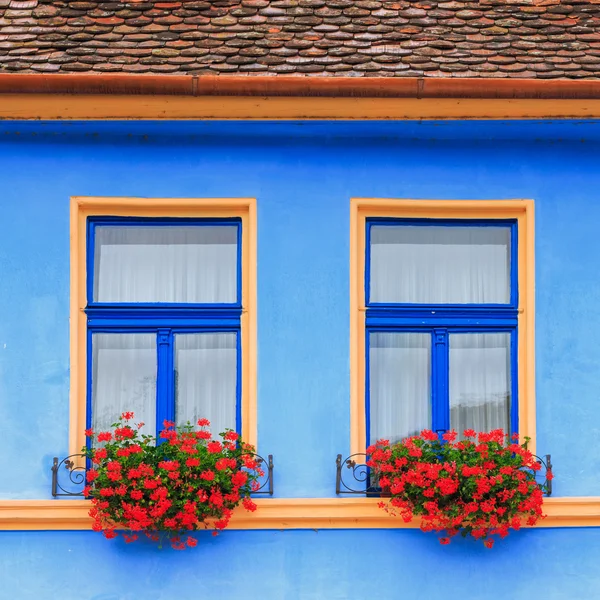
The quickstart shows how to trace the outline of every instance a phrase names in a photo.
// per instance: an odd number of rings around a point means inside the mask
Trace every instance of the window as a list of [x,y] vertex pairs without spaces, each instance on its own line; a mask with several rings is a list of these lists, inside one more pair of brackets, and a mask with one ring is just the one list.
[[205,417],[211,421],[213,434],[230,427],[255,444],[254,353],[255,327],[254,200],[166,200],[75,198],[73,202],[72,234],[72,285],[77,304],[72,304],[72,353],[71,450],[76,451],[84,444],[80,432],[87,427],[104,430],[125,410],[133,410],[145,433],[159,432],[165,419],[181,424]]
[[229,428],[241,431],[241,421],[238,380],[240,355],[240,255],[241,222],[237,219],[226,220],[89,218],[88,223],[88,338],[89,374],[88,425],[97,430],[105,430],[124,410],[133,410],[144,424],[143,433],[154,433],[161,430],[165,418],[181,425],[205,417],[210,420],[215,433]]
[[525,201],[401,201],[353,200],[354,255],[353,310],[353,362],[352,447],[355,452],[364,451],[364,447],[382,437],[395,441],[429,428],[438,431],[473,429],[483,431],[499,428],[532,436],[534,427],[532,375],[532,257],[532,203]]

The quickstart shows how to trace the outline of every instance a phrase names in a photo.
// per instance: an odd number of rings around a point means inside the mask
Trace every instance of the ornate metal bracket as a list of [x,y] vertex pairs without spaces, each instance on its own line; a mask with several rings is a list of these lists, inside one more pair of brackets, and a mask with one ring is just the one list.
[[[54,457],[51,469],[52,475],[51,491],[53,498],[65,496],[74,497],[84,497],[83,490],[85,486],[86,459],[84,454],[73,454],[61,460],[57,457]],[[259,486],[256,490],[252,491],[252,495],[266,495],[273,496],[274,492],[274,485],[273,474],[274,468],[273,455],[268,455],[267,460],[257,454],[253,455],[261,468],[263,464],[266,465],[263,476],[258,481]]]
[[254,454],[259,465],[266,464],[266,469],[265,474],[258,482],[260,487],[251,493],[253,495],[268,495],[273,496],[274,492],[273,471],[274,470],[273,455],[269,454],[266,461],[259,454]]
[[547,454],[542,458],[534,454],[537,463],[541,465],[542,470],[535,473],[536,477],[536,480],[539,479],[538,474],[539,472],[544,479],[540,484],[540,485],[545,492],[546,496],[551,496],[552,492],[552,480],[553,482],[552,471],[553,467],[550,454]]
[[[83,496],[83,488],[85,485],[85,455],[79,454],[73,454],[59,461],[59,457],[54,457],[51,469],[52,473],[52,485],[51,492],[53,497],[68,496]],[[61,479],[59,475],[59,471],[63,472],[66,471],[68,475]],[[78,458],[81,466],[76,463]]]
[[[336,495],[348,494],[359,495],[370,497],[377,496],[381,496],[381,490],[378,486],[374,477],[370,474],[369,469],[366,464],[366,453],[356,453],[343,460],[341,453],[336,456]],[[537,463],[541,465],[542,470],[535,472],[536,478],[547,496],[552,495],[552,477],[548,478],[548,474],[552,474],[552,468],[551,455],[548,454],[543,457],[535,456]],[[544,480],[540,482],[539,479],[543,476]],[[347,476],[344,480],[344,472]]]
[[[349,494],[371,496],[380,496],[381,491],[372,477],[366,464],[366,453],[356,453],[342,461],[342,455],[338,454],[336,460],[336,495]],[[346,479],[344,479],[344,472],[343,467],[346,467]]]

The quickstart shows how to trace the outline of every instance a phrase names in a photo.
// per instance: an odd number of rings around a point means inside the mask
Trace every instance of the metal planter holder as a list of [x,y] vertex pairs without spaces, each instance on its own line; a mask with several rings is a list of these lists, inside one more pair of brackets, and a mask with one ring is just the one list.
[[[376,482],[370,473],[370,469],[366,464],[366,459],[367,455],[364,453],[356,453],[342,460],[342,454],[338,454],[336,458],[336,495],[360,495],[368,497],[381,497],[382,493]],[[551,496],[552,492],[552,478],[548,479],[547,475],[552,472],[553,466],[551,460],[551,455],[547,454],[543,458],[535,455],[536,462],[541,465],[542,469],[536,473],[536,479],[543,474],[544,480],[538,483],[544,489],[547,496]]]
[[[54,457],[51,469],[52,474],[51,491],[53,497],[84,497],[83,489],[85,488],[86,458],[84,454],[74,454],[60,460],[58,457]],[[274,468],[273,455],[269,454],[266,461],[261,455],[253,454],[259,465],[265,464],[266,468],[265,475],[259,480],[260,486],[258,489],[252,492],[251,496],[262,495],[274,496],[274,487],[273,474]]]

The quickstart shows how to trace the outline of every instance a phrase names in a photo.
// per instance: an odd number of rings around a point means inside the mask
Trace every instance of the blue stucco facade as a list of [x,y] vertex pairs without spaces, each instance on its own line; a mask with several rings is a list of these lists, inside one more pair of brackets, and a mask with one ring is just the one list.
[[[562,122],[318,123],[135,123],[3,123],[0,127],[0,440],[0,499],[49,499],[51,457],[67,454],[69,394],[69,196],[216,197],[257,197],[258,247],[258,451],[276,456],[276,496],[294,498],[334,496],[335,455],[349,450],[349,238],[350,197],[473,199],[533,198],[535,202],[537,451],[553,454],[555,496],[600,496],[599,389],[600,380],[599,307],[600,219],[600,122]],[[491,551],[464,540],[442,548],[433,536],[413,530],[228,531],[216,538],[201,534],[199,548],[185,553],[107,541],[94,532],[0,532],[0,599],[161,600],[180,598],[332,599],[509,598],[520,600],[540,594],[549,599],[600,598],[600,528],[535,529],[510,536]]]

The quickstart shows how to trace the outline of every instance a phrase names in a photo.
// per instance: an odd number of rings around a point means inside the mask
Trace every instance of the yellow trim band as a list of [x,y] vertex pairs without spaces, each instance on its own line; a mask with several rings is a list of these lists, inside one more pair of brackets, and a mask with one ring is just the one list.
[[[359,499],[316,498],[312,499],[257,499],[258,510],[251,514],[242,508],[236,509],[229,528],[234,530],[255,529],[279,530],[292,529],[412,529],[418,528],[418,522],[406,524],[399,518],[389,516],[377,506],[379,499]],[[0,530],[90,530],[92,522],[88,515],[91,504],[85,500],[0,500]],[[600,497],[564,497],[545,499],[544,508],[547,518],[541,521],[537,527],[585,527],[600,526]]]
[[70,371],[71,375],[70,396],[69,454],[78,453],[85,444],[86,404],[86,348],[87,320],[84,310],[87,304],[86,289],[86,221],[89,216],[189,217],[240,217],[242,221],[242,302],[243,310],[241,320],[242,354],[242,435],[246,442],[257,445],[256,363],[256,202],[254,198],[194,199],[187,198],[163,199],[156,198],[72,197],[71,202],[71,229],[70,234],[71,256],[70,351]]

